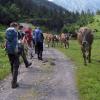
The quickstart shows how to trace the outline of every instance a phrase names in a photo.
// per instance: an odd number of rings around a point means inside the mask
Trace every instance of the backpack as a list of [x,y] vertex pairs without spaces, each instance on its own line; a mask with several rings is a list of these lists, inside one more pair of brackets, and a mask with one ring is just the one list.
[[7,53],[13,54],[14,53],[17,51],[17,45],[18,47],[17,40],[17,33],[14,28],[8,28],[6,32],[6,49]]
[[13,42],[13,38],[14,40],[13,35],[11,31],[7,31],[6,33],[6,37],[7,41],[12,42]]
[[35,33],[35,42],[43,42],[42,32],[40,30],[36,30]]

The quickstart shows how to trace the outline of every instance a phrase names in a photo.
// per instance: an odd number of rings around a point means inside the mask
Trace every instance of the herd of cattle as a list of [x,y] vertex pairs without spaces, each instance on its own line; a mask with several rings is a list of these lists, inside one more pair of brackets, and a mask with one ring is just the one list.
[[[84,64],[87,65],[87,61],[89,63],[91,63],[91,51],[93,40],[94,40],[93,31],[87,27],[81,27],[77,32],[77,39],[80,45],[84,60]],[[48,46],[49,48],[51,44],[52,48],[53,47],[57,46],[59,43],[65,48],[69,48],[69,41],[71,38],[73,36],[68,33],[68,34],[63,33],[59,35],[54,35],[50,33],[43,33],[44,35],[44,39],[46,43]]]
[[43,33],[45,42],[48,46],[48,47],[52,46],[51,47],[59,46],[58,45],[60,42],[62,47],[63,46],[65,48],[69,48],[69,40],[71,37],[71,36],[68,32],[68,34],[63,33],[59,35],[54,35],[51,33]]

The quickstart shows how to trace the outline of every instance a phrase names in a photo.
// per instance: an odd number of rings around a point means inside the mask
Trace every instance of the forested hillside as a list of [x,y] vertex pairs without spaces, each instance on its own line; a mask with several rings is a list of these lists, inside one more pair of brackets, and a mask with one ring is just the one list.
[[34,24],[34,25],[45,26],[50,30],[52,30],[56,32],[59,32],[65,28],[65,26],[70,27],[76,26],[74,24],[73,26],[71,25],[76,23],[78,26],[82,26],[85,25],[90,22],[93,21],[93,16],[88,10],[88,14],[87,14],[83,12],[81,14],[77,12],[75,13],[70,12],[63,8],[54,4],[53,3],[46,0],[0,0],[0,24],[6,24],[6,25],[13,21],[17,21],[30,22]]

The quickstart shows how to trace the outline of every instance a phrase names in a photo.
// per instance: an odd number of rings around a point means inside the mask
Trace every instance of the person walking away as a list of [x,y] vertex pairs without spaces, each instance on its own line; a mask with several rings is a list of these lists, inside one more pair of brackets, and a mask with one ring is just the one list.
[[35,48],[35,34],[33,29],[32,40],[33,38],[33,48]]
[[31,60],[33,57],[33,52],[32,47],[33,49],[32,43],[33,45],[32,41],[33,43],[32,38],[32,29],[29,27],[25,32],[25,37],[28,45],[29,53]]
[[[35,30],[33,30],[33,45],[35,50],[35,54],[37,54],[37,51],[35,45]],[[36,29],[36,28],[35,27],[35,29]]]
[[12,83],[12,88],[17,88],[19,86],[17,82],[18,71],[19,67],[19,63],[18,48],[18,36],[17,32],[18,28],[18,24],[16,22],[12,22],[10,25],[10,26],[6,31],[6,35],[5,33],[6,37],[6,51],[10,62],[12,75],[12,80],[11,85]]
[[32,63],[28,63],[30,62],[28,61],[25,53],[24,44],[25,33],[23,31],[23,26],[21,25],[19,25],[18,37],[19,45],[19,57],[20,55],[23,59],[24,63],[27,69],[30,65],[31,66]]
[[37,27],[34,32],[35,36],[35,48],[37,49],[35,49],[38,56],[38,60],[42,60],[43,47],[43,43],[44,37],[42,32],[40,28],[38,27]]

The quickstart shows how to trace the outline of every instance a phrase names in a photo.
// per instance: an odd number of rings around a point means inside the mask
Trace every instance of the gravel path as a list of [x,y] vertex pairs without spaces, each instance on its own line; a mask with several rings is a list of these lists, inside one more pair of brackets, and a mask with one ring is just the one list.
[[11,77],[12,76],[10,76],[2,82],[0,84],[0,100],[79,100],[78,97],[78,92],[76,87],[75,76],[74,70],[75,68],[71,62],[70,61],[70,60],[65,57],[62,53],[55,49],[49,48],[50,49],[45,49],[44,54],[44,61],[39,61],[34,57],[32,66],[30,68],[26,69],[23,64],[21,65],[19,75],[18,80],[20,87],[16,89],[11,89],[10,85]]

